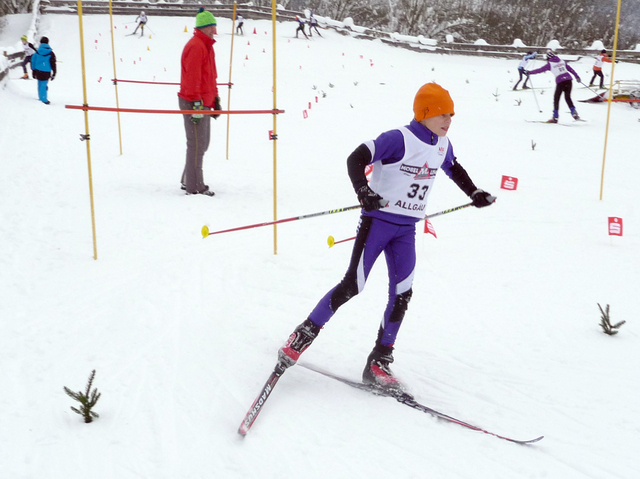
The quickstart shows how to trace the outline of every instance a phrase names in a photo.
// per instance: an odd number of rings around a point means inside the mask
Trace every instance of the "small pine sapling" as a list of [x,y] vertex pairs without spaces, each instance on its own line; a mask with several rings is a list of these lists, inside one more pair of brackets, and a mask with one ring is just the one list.
[[95,375],[96,371],[93,370],[89,378],[85,392],[74,392],[65,386],[64,390],[66,394],[81,404],[81,407],[78,409],[72,406],[71,410],[84,417],[84,423],[89,423],[93,421],[93,419],[100,416],[92,410],[102,394],[98,392],[96,387],[91,392],[91,388]]
[[601,306],[598,302],[598,306],[601,312],[601,318],[600,325],[605,333],[612,336],[618,333],[618,329],[627,322],[624,320],[613,325],[612,325],[610,321],[609,308],[610,310],[608,303],[604,311]]
[[522,100],[520,99],[516,99],[515,102],[516,102],[516,106],[521,106]]
[[499,91],[500,90],[496,89],[496,93],[491,94],[495,97],[496,101],[498,101],[500,94],[499,95]]
[[533,151],[535,151],[536,144],[533,139],[532,141],[531,139],[531,146]]

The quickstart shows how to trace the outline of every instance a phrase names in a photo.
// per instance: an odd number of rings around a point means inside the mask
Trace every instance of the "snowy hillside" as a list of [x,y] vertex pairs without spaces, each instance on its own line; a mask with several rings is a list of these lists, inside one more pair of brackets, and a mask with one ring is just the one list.
[[[293,22],[277,25],[277,107],[286,111],[277,118],[277,217],[286,218],[357,204],[346,173],[345,159],[360,143],[411,121],[413,96],[422,83],[435,80],[450,91],[457,109],[449,135],[457,156],[476,184],[498,197],[496,205],[481,210],[470,208],[432,219],[438,238],[419,233],[414,294],[396,344],[394,370],[421,403],[497,433],[524,439],[545,435],[536,445],[521,446],[435,419],[389,399],[372,396],[297,366],[285,373],[248,436],[242,440],[236,429],[275,364],[277,349],[347,268],[352,243],[326,247],[329,234],[339,240],[353,236],[358,219],[357,210],[279,225],[276,256],[272,226],[201,238],[203,224],[213,231],[273,220],[274,169],[271,116],[230,116],[229,159],[226,155],[226,117],[212,123],[212,146],[205,157],[205,179],[217,196],[184,196],[179,184],[185,153],[184,129],[179,115],[121,114],[122,156],[115,113],[89,113],[98,259],[93,259],[86,144],[83,112],[64,108],[83,103],[77,16],[44,16],[41,29],[59,58],[58,75],[49,87],[50,106],[38,102],[35,80],[22,80],[16,68],[0,90],[0,249],[0,426],[0,472],[10,479],[45,478],[338,478],[629,479],[638,475],[639,402],[640,216],[636,203],[638,111],[624,104],[612,104],[602,201],[599,197],[608,105],[576,103],[585,122],[575,123],[561,102],[561,126],[525,122],[551,116],[553,78],[549,73],[532,77],[536,91],[513,91],[517,61],[416,53],[323,31],[324,38],[295,39]],[[386,266],[380,259],[363,293],[341,308],[300,361],[358,380],[374,340],[387,297]],[[151,17],[145,37],[129,36],[134,17],[115,17],[115,58],[118,79],[177,83],[182,48],[191,35],[192,19]],[[271,22],[250,20],[234,43],[231,104],[233,110],[273,108]],[[116,106],[108,16],[84,17],[88,104]],[[177,109],[176,86],[119,83],[118,92],[122,108]],[[82,390],[93,368],[101,397],[95,409],[101,418],[88,425],[68,407],[75,405],[62,389]],[[428,207],[430,213],[467,203],[465,195],[441,173]],[[219,18],[216,52],[220,83],[229,80],[231,21]],[[616,337],[601,333],[599,305],[610,304],[612,322],[627,321]],[[619,63],[616,79],[638,79],[640,66]],[[623,218],[624,236],[608,236],[607,217]],[[590,78],[592,59],[573,64],[585,82]],[[503,174],[519,179],[516,191],[500,189]],[[574,84],[574,101],[593,97],[593,92]],[[228,90],[222,89],[222,106],[229,107]]]

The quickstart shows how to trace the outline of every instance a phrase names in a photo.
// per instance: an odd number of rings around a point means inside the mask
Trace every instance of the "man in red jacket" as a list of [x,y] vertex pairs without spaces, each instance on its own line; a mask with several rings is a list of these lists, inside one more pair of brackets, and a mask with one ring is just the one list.
[[186,161],[181,183],[187,195],[200,194],[212,197],[216,194],[204,183],[203,174],[203,157],[208,148],[210,140],[210,122],[211,116],[217,119],[219,115],[203,115],[200,110],[221,110],[220,100],[217,87],[217,75],[213,45],[215,41],[212,36],[216,33],[216,19],[210,12],[201,7],[196,17],[196,26],[193,36],[184,47],[181,59],[181,79],[180,90],[178,94],[180,110],[194,110],[193,114],[183,115],[187,141]]

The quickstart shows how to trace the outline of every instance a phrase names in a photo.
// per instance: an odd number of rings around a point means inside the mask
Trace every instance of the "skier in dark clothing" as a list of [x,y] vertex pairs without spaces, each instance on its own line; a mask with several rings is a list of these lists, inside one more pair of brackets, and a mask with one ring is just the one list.
[[[409,125],[383,133],[376,139],[365,142],[353,151],[347,160],[348,173],[354,189],[363,208],[349,266],[343,279],[321,299],[305,321],[295,329],[284,346],[279,350],[276,371],[282,372],[296,363],[301,353],[307,349],[323,327],[342,305],[361,292],[372,268],[379,255],[384,252],[387,263],[389,282],[388,301],[373,349],[367,360],[362,376],[364,382],[385,388],[403,389],[389,367],[393,360],[394,343],[410,301],[416,261],[415,242],[416,223],[425,217],[427,198],[439,169],[443,170],[472,200],[476,207],[490,206],[496,198],[476,187],[465,170],[456,160],[451,144],[446,136],[454,114],[454,104],[448,92],[436,83],[427,83],[420,88],[414,99],[414,119]],[[370,183],[366,180],[365,171],[366,165],[373,165]]]
[[570,109],[572,117],[576,120],[580,119],[573,102],[571,98],[572,82],[572,74],[578,82],[581,83],[580,78],[573,68],[564,61],[559,58],[551,49],[547,54],[547,63],[543,66],[537,69],[528,72],[529,75],[541,73],[546,71],[550,71],[554,74],[556,82],[556,89],[554,95],[554,104],[553,117],[547,122],[552,123],[557,123],[559,114],[559,101],[562,94],[564,94],[566,102]]
[[48,105],[50,104],[47,93],[49,80],[53,81],[57,73],[56,60],[55,54],[49,45],[49,39],[46,37],[42,37],[38,48],[31,58],[31,66],[33,71],[33,75],[38,81],[38,92],[39,100]]
[[294,17],[298,23],[298,26],[296,30],[296,38],[298,38],[298,32],[302,32],[304,36],[308,39],[308,37],[306,33],[305,32],[305,21],[303,20],[298,16]]

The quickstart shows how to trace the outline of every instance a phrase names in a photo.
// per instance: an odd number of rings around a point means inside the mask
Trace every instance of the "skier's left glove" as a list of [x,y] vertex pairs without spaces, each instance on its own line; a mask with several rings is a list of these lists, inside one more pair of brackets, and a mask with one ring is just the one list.
[[360,203],[362,205],[366,212],[370,212],[376,210],[386,207],[389,201],[384,200],[381,196],[376,193],[366,184],[358,188],[356,192]]
[[[222,109],[220,101],[220,97],[216,96],[214,102],[214,110],[218,110],[218,111],[222,110]],[[212,115],[214,119],[216,119],[221,115],[219,114],[216,114]]]
[[51,76],[50,79],[52,82],[55,78],[55,74]]
[[471,195],[472,202],[474,207],[480,208],[488,206],[495,202],[496,198],[483,190],[477,188]]

